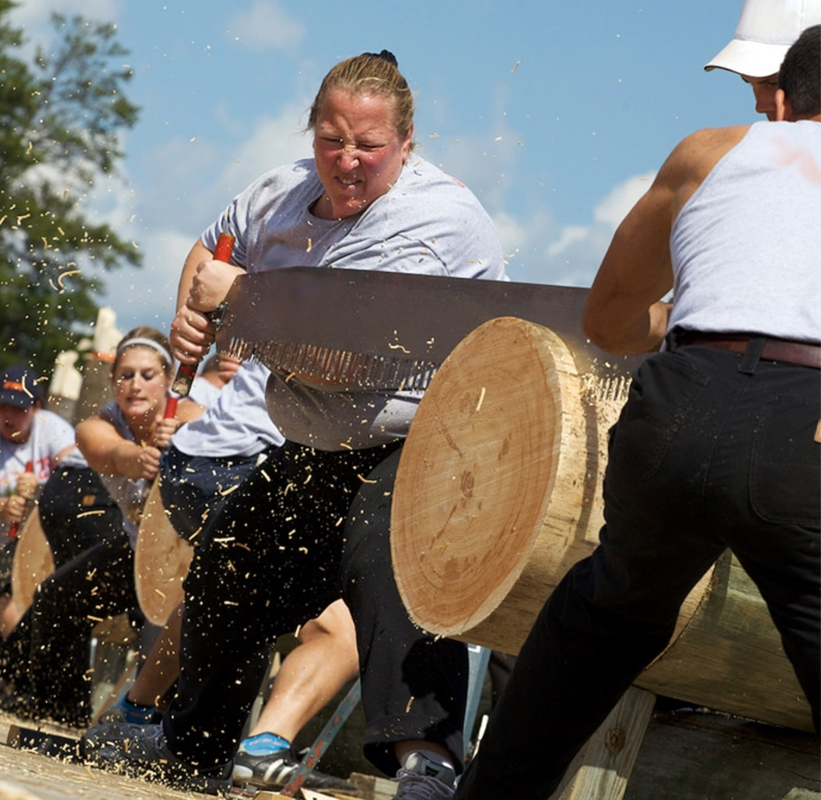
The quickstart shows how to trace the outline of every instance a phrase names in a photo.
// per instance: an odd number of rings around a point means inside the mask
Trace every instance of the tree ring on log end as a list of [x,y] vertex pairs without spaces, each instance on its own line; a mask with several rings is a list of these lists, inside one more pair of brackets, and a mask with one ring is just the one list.
[[519,319],[507,317],[492,320],[475,329],[455,348],[434,377],[418,408],[401,456],[393,496],[391,541],[395,575],[400,594],[414,621],[426,630],[448,636],[462,634],[487,617],[501,603],[524,569],[548,513],[556,483],[569,485],[580,503],[584,480],[584,429],[580,382],[571,354],[560,338],[548,329]]

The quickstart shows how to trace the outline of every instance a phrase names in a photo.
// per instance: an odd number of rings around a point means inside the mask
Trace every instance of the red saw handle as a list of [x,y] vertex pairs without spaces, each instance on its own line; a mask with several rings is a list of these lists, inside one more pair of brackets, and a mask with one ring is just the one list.
[[[199,363],[192,365],[180,364],[174,381],[172,385],[172,391],[182,397],[187,397],[190,392],[191,387],[199,365]],[[213,255],[214,260],[229,263],[232,253],[235,240],[234,236],[223,232],[219,237]]]
[[[19,522],[13,522],[10,527],[8,533],[9,538],[16,538],[18,534],[19,530],[20,524]],[[26,461],[25,472],[27,473],[33,473],[34,469],[33,461]]]

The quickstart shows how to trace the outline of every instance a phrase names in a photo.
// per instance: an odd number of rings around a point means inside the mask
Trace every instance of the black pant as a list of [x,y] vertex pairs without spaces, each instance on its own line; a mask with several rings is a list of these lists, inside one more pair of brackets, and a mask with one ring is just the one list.
[[265,673],[270,645],[278,634],[293,631],[342,595],[352,612],[357,630],[364,706],[367,721],[366,755],[388,775],[399,767],[393,754],[394,742],[424,737],[447,745],[460,761],[463,749],[461,734],[467,687],[467,652],[463,644],[445,640],[436,641],[411,624],[393,580],[389,543],[390,495],[399,454],[397,445],[350,452],[320,452],[289,443],[271,451],[268,458],[228,499],[224,508],[204,534],[185,583],[186,605],[182,633],[181,672],[178,693],[163,721],[169,747],[187,762],[206,768],[229,761],[236,750],[245,721]]
[[91,633],[97,621],[137,609],[138,603],[134,586],[134,560],[127,534],[120,528],[120,535],[91,547],[53,573],[36,590],[32,604],[10,635],[0,646],[0,674],[21,694],[31,693],[31,715],[37,717],[49,717],[72,724],[87,724],[90,715],[91,687],[89,668]]
[[650,357],[639,369],[627,403],[612,435],[604,489],[606,508],[600,547],[572,568],[548,600],[526,642],[488,728],[477,757],[469,766],[456,793],[458,800],[509,797],[542,800],[554,791],[571,760],[640,672],[669,643],[680,606],[689,591],[727,547],[731,548],[763,595],[818,724],[821,666],[819,662],[821,571],[819,564],[819,519],[821,476],[819,444],[813,439],[821,413],[821,373],[815,369],[768,362],[694,345]]
[[243,457],[212,458],[201,456],[191,456],[172,446],[161,455],[159,488],[162,500],[172,525],[179,535],[198,544],[198,538],[210,516],[218,511],[231,491],[253,471],[257,462],[257,456]]
[[111,497],[96,472],[89,468],[63,467],[58,466],[44,485],[38,504],[40,519],[44,534],[49,544],[57,569],[87,549],[104,540],[116,539],[121,535],[123,522],[122,512]]

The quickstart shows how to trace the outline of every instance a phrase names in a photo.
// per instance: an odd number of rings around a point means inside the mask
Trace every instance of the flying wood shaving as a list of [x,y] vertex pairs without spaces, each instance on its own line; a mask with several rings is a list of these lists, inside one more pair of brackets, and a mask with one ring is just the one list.
[[312,249],[312,239],[308,236],[307,242],[306,253],[310,253]]
[[80,274],[82,270],[69,270],[71,271],[64,272],[59,275],[57,280],[60,287],[60,289],[64,289],[63,280],[65,278],[75,274]]
[[402,345],[400,344],[394,344],[388,343],[388,347],[391,349],[400,349],[406,354],[410,354],[410,350],[409,350]]
[[344,517],[342,517],[340,516],[335,524],[335,527],[339,527],[344,521]]
[[511,74],[515,74],[519,67],[522,61],[518,60],[517,60],[514,66],[511,71]]
[[76,515],[77,519],[90,516],[101,515],[105,514],[107,512],[103,509],[99,510],[93,510],[80,513]]
[[154,591],[164,599],[166,599],[167,595],[157,588],[154,588]]
[[408,701],[407,705],[406,706],[405,713],[409,713],[415,699],[415,697],[411,696]]
[[222,538],[214,538],[213,541],[217,543],[224,544],[226,544],[234,541],[236,537],[226,537]]
[[265,479],[269,482],[271,482],[271,479],[267,473],[263,470],[261,470],[261,473]]
[[357,474],[357,476],[362,483],[369,484],[376,484],[378,480],[373,480],[367,479],[360,474]]
[[475,412],[479,412],[482,406],[485,397],[486,391],[486,387],[483,386],[481,390],[480,396],[476,407]]
[[228,495],[240,487],[237,485],[235,485],[219,493],[223,496],[223,497]]
[[228,606],[237,606],[241,605],[237,602],[233,601],[226,601],[228,600],[224,601],[224,604]]

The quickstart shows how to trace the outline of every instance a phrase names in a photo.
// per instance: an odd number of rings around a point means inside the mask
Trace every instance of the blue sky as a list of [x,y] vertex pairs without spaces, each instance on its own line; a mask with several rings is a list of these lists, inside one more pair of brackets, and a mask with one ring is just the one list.
[[552,0],[417,0],[413,3],[360,0],[349,4],[312,0],[24,0],[13,18],[33,41],[42,41],[50,9],[115,23],[135,76],[126,93],[142,110],[138,124],[124,136],[125,160],[118,178],[102,182],[85,201],[86,212],[104,217],[144,253],[144,268],[107,275],[107,293],[99,301],[114,308],[121,331],[142,323],[166,329],[173,315],[178,275],[190,246],[236,193],[263,170],[310,154],[310,137],[301,133],[310,103],[325,72],[340,59],[365,51],[392,50],[417,97],[415,136],[418,152],[467,184],[483,202],[498,228],[513,281],[589,286],[614,230],[675,144],[689,132],[703,127],[756,121],[752,93],[736,75],[721,71],[705,73],[702,66],[732,38],[743,0],[593,0],[557,3]]

